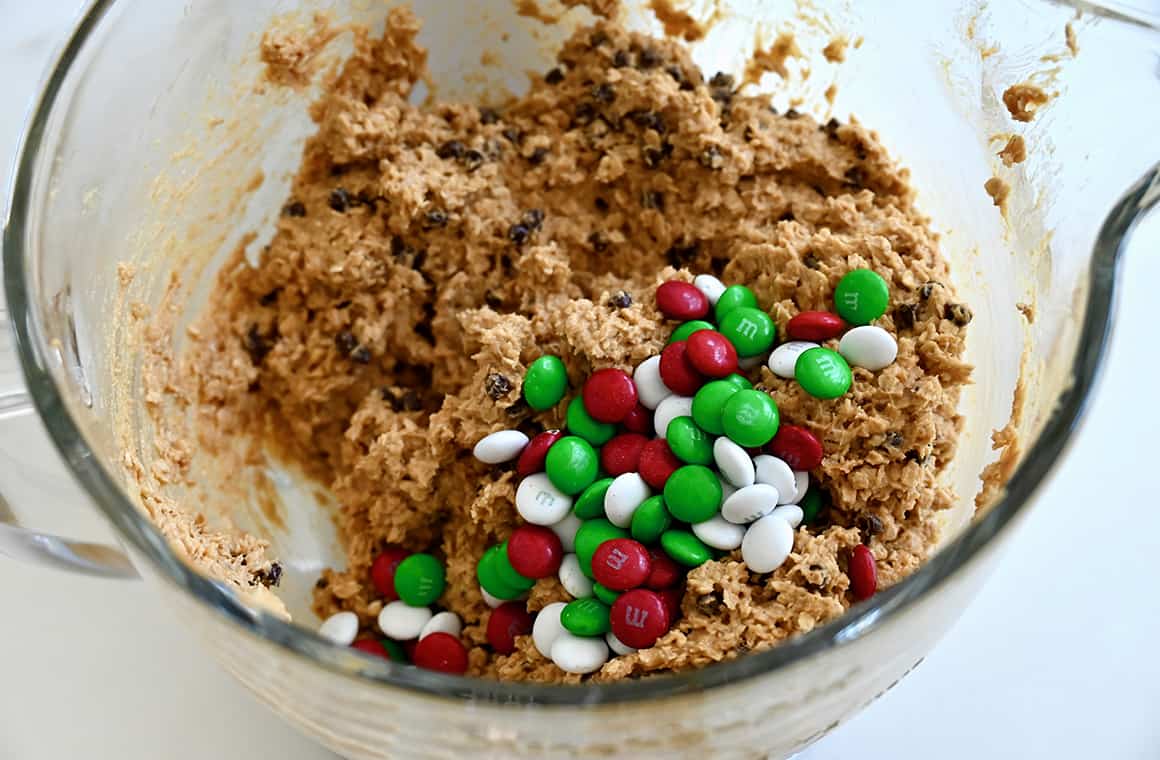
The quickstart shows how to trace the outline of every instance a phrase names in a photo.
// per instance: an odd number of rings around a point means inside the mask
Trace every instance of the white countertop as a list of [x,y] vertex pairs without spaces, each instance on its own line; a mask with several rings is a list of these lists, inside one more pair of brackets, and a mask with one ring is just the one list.
[[[1160,594],[1157,590],[1160,512],[1148,473],[1155,464],[1149,452],[1128,442],[1152,440],[1160,413],[1147,391],[1160,370],[1153,325],[1157,317],[1153,284],[1160,281],[1160,219],[1156,218],[1138,235],[1124,273],[1119,323],[1103,383],[1089,410],[1086,426],[983,592],[922,666],[884,697],[802,755],[810,760],[859,757],[926,760],[935,748],[941,759],[1056,757],[1160,758],[1160,658],[1155,651],[1160,622]],[[309,760],[335,757],[295,733],[219,670],[141,584],[82,579],[20,565],[0,556],[0,760],[115,760],[271,758]],[[0,0],[0,73],[0,165],[6,175],[26,105],[48,55],[67,30],[78,0],[43,0],[30,4]],[[6,427],[0,437],[21,434]]]

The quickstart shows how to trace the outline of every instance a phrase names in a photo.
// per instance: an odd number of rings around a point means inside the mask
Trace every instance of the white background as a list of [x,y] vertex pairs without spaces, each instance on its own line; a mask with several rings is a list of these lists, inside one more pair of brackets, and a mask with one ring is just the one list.
[[[866,758],[973,760],[980,758],[1160,758],[1160,511],[1154,488],[1157,412],[1154,388],[1158,370],[1156,282],[1160,282],[1160,218],[1154,218],[1138,235],[1125,267],[1118,328],[1104,378],[1083,431],[984,591],[925,663],[887,695],[804,754],[807,759]],[[218,669],[141,584],[90,580],[23,566],[0,556],[0,760],[114,760],[270,758],[308,760],[334,758],[285,726]],[[46,61],[67,30],[78,0],[0,1],[0,168],[7,172],[27,105]],[[1106,209],[1076,209],[1097,219]]]

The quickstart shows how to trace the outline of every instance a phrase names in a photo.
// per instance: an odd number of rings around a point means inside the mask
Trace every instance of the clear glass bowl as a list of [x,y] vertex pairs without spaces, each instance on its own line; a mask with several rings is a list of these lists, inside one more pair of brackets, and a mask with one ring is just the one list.
[[[292,529],[277,529],[255,517],[261,510],[218,503],[207,480],[169,494],[269,539],[288,570],[281,594],[302,628],[200,572],[181,548],[166,541],[140,507],[140,490],[123,466],[125,453],[153,463],[152,432],[142,412],[141,336],[126,326],[132,302],[173,310],[178,342],[185,315],[200,306],[218,263],[249,231],[269,231],[310,128],[307,94],[255,89],[257,38],[289,4],[281,2],[119,0],[92,3],[51,73],[28,129],[13,185],[4,240],[5,291],[17,346],[0,345],[0,420],[34,406],[88,502],[112,522],[139,570],[205,639],[212,655],[290,722],[348,757],[634,754],[713,752],[715,757],[792,755],[882,693],[919,662],[973,596],[995,559],[1013,520],[1024,511],[1079,423],[1104,350],[1111,317],[1116,262],[1129,229],[1160,197],[1155,161],[1160,157],[1156,17],[1138,10],[1091,6],[1080,19],[1065,2],[918,2],[906,3],[691,2],[694,16],[723,12],[694,55],[706,70],[740,70],[755,41],[791,29],[810,62],[809,78],[793,60],[789,82],[762,81],[818,116],[857,114],[911,170],[922,208],[932,216],[962,295],[976,310],[968,341],[976,382],[963,400],[968,425],[951,473],[962,503],[947,520],[944,545],[921,570],[835,621],[778,647],[690,673],[599,686],[550,687],[471,680],[399,666],[329,644],[312,633],[306,599],[318,567],[342,562],[334,537],[313,515],[310,494],[286,473],[277,474]],[[441,95],[467,97],[519,86],[525,70],[548,68],[551,49],[585,13],[574,10],[558,27],[541,27],[503,0],[466,5],[454,0],[416,2]],[[125,574],[114,551],[17,528],[46,516],[13,491],[20,473],[4,472],[0,507],[0,550],[92,572]],[[980,470],[993,458],[991,432],[1008,424],[1018,382],[1026,392],[1010,480],[990,510],[971,519]],[[1001,100],[1006,87],[1029,79],[1056,94],[1031,123],[1012,122]],[[331,8],[340,20],[381,21],[385,8],[353,2],[296,5]],[[1006,168],[995,155],[1010,132],[1027,138],[1028,161]],[[837,35],[864,39],[841,65],[822,61],[821,47]],[[1012,186],[1005,218],[982,188],[992,175]],[[656,32],[661,28],[642,3],[629,3],[628,24]],[[133,263],[137,275],[125,286],[117,276],[119,262]],[[1064,33],[1071,21],[1080,53],[1069,52]],[[16,387],[16,352],[28,387]],[[493,67],[479,67],[482,51],[492,50]],[[832,107],[824,95],[831,82],[839,87]],[[1034,305],[1030,324],[1016,305]]]

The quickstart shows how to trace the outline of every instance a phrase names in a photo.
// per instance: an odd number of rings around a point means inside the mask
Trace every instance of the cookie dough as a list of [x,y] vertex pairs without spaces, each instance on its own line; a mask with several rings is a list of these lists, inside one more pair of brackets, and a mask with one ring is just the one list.
[[[497,106],[444,102],[412,106],[409,94],[425,75],[425,52],[414,40],[420,24],[408,9],[393,9],[381,38],[356,29],[353,53],[312,109],[317,124],[272,240],[255,266],[239,254],[224,268],[185,361],[198,386],[197,402],[218,435],[245,436],[327,484],[341,508],[337,518],[347,565],[324,571],[315,588],[314,608],[321,617],[351,609],[368,630],[381,606],[367,573],[374,556],[389,544],[435,553],[447,562],[447,588],[439,603],[462,617],[472,675],[534,681],[575,682],[521,638],[513,655],[496,655],[485,646],[488,615],[473,573],[482,549],[506,538],[516,524],[514,472],[477,463],[470,449],[485,434],[513,426],[530,433],[563,425],[560,409],[535,414],[521,399],[520,381],[529,362],[547,352],[563,357],[573,384],[600,367],[630,368],[661,348],[669,331],[652,302],[657,283],[705,272],[752,288],[781,330],[798,311],[828,309],[837,280],[851,268],[870,267],[887,278],[893,307],[878,323],[898,337],[898,359],[879,373],[856,369],[853,391],[836,401],[818,400],[762,367],[750,376],[777,399],[783,420],[807,427],[823,440],[828,455],[815,474],[831,505],[820,520],[797,530],[791,558],[772,575],[751,574],[735,554],[690,572],[681,621],[652,648],[612,660],[590,679],[607,680],[696,667],[773,645],[840,615],[852,602],[846,561],[853,546],[865,542],[877,560],[880,586],[889,586],[920,565],[937,539],[936,514],[952,505],[953,493],[938,477],[954,455],[961,424],[956,401],[972,370],[962,359],[969,309],[958,302],[934,234],[916,208],[909,179],[866,127],[772,109],[768,96],[742,94],[728,74],[704,78],[681,43],[630,34],[607,20],[577,32],[526,95]],[[567,598],[556,579],[538,581],[527,602],[530,610]],[[293,82],[296,64],[277,75]]]

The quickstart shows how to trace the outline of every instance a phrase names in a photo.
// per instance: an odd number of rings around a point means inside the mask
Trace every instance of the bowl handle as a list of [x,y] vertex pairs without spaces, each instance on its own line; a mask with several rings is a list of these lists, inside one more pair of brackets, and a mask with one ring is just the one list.
[[[139,577],[127,555],[119,549],[104,544],[76,541],[36,531],[21,524],[3,491],[6,473],[0,468],[0,554],[22,561],[94,576],[110,578],[135,578]],[[0,449],[20,445],[20,440],[6,439],[2,433],[5,424],[16,417],[34,414],[34,409],[22,383],[20,369],[15,352],[14,340],[8,321],[6,308],[0,299]]]

